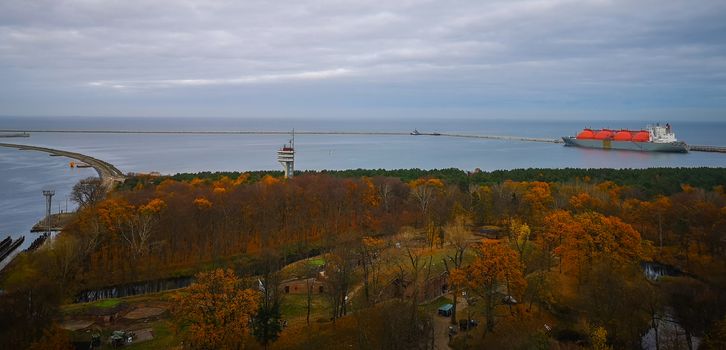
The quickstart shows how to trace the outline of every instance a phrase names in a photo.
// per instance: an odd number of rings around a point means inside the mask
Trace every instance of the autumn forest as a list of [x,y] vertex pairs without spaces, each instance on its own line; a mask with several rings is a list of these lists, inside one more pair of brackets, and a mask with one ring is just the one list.
[[[145,321],[155,339],[126,345],[130,348],[235,349],[279,348],[438,349],[446,346],[457,349],[726,349],[726,169],[695,169],[536,169],[468,173],[458,170],[361,170],[300,173],[288,180],[278,172],[180,174],[170,177],[136,176],[106,193],[99,191],[100,182],[87,178],[73,189],[79,209],[60,234],[37,250],[19,255],[0,277],[0,343],[2,348],[67,349],[99,337],[101,348],[113,346],[112,330],[133,329],[141,333],[127,313],[150,307],[165,311]],[[189,281],[182,285],[129,296],[102,296],[95,291],[162,280]],[[93,326],[69,330],[68,324],[93,319]]]

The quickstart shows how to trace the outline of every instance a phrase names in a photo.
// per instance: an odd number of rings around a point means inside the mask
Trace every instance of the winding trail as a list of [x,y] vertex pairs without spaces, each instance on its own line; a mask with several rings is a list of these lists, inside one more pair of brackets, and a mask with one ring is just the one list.
[[86,155],[74,152],[43,147],[27,145],[4,143],[0,143],[0,147],[15,148],[19,150],[27,150],[43,152],[53,155],[62,156],[78,160],[91,166],[95,169],[102,181],[106,190],[111,189],[114,184],[125,180],[126,175],[113,165],[105,161]]

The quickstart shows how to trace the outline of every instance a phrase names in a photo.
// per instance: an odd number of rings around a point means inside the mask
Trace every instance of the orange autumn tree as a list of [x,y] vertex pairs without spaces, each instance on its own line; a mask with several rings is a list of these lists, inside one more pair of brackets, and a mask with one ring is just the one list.
[[524,192],[523,201],[526,206],[526,218],[536,226],[539,226],[547,212],[554,206],[554,199],[552,196],[550,183],[535,181],[533,182],[526,183],[527,187],[526,191]]
[[477,257],[471,264],[462,268],[453,270],[451,274],[451,281],[458,286],[463,286],[483,299],[486,318],[486,331],[493,331],[495,324],[495,307],[510,297],[520,298],[526,286],[526,281],[522,273],[522,266],[517,253],[505,243],[492,240],[483,240],[476,249]]
[[672,209],[672,203],[669,197],[660,195],[651,201],[642,201],[635,199],[629,199],[623,202],[623,218],[637,228],[642,233],[643,237],[657,243],[660,250],[662,250],[665,242],[667,243],[667,239],[669,227],[669,219],[668,214]]
[[589,193],[585,192],[581,192],[574,195],[569,199],[568,203],[574,212],[597,211],[601,211],[605,208],[605,204],[599,199],[590,195]]
[[573,216],[566,212],[558,212],[556,216],[551,216],[546,231],[549,236],[558,231],[561,240],[559,246],[554,249],[554,253],[560,258],[565,271],[580,276],[584,269],[597,260],[606,259],[613,263],[622,265],[637,262],[645,257],[648,249],[641,240],[640,234],[630,225],[615,217],[607,216],[594,212],[588,212]]
[[575,219],[569,211],[561,210],[557,210],[546,216],[544,221],[545,223],[542,234],[537,237],[536,243],[542,251],[547,253],[547,266],[551,267],[554,263],[555,258],[558,258],[559,271],[563,272],[563,264],[562,247],[567,237],[576,237],[582,235],[583,228]]
[[181,327],[186,329],[185,344],[194,349],[238,349],[243,347],[244,338],[250,329],[250,321],[256,311],[259,298],[259,293],[253,290],[241,288],[240,281],[232,270],[219,269],[209,272],[203,272],[196,275],[196,282],[189,287],[187,292],[176,296],[175,300],[177,304],[175,314]]

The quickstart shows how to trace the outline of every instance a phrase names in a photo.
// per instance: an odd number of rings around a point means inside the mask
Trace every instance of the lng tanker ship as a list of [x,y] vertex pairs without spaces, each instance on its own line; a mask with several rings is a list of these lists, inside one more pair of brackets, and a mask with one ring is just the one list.
[[628,150],[654,152],[688,152],[688,144],[677,140],[670,125],[661,126],[659,124],[647,126],[645,130],[636,130],[584,129],[575,136],[562,137],[566,146],[573,146],[590,148],[609,149]]

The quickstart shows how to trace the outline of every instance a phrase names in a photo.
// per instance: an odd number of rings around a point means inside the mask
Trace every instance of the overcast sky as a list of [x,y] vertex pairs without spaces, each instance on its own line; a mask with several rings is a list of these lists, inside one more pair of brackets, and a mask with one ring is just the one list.
[[726,1],[632,0],[567,1],[563,0],[517,1],[311,1],[117,0],[0,0],[0,116],[181,116],[337,118],[389,117],[575,119],[693,119],[726,121]]

